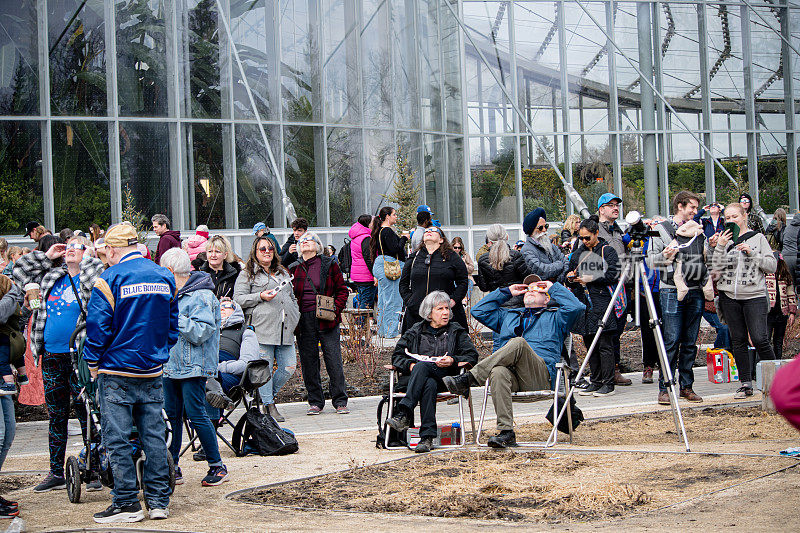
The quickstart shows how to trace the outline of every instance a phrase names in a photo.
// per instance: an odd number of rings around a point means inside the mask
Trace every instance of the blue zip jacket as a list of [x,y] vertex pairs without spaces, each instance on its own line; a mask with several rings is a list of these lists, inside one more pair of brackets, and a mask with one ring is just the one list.
[[507,287],[494,290],[473,307],[471,313],[478,321],[498,333],[497,346],[501,347],[516,337],[522,336],[538,356],[544,360],[550,374],[551,388],[555,382],[556,365],[561,359],[562,345],[574,322],[586,308],[568,289],[559,283],[553,283],[548,292],[552,302],[541,312],[536,315],[525,331],[519,332],[522,316],[525,312],[526,307],[502,307],[512,297],[510,291]]
[[164,368],[164,376],[173,379],[184,379],[196,377],[212,377],[216,375],[219,358],[219,345],[221,322],[220,304],[215,295],[215,288],[209,273],[193,271],[185,285],[177,293],[179,312],[178,323],[179,337],[177,343],[171,348],[169,358]]
[[119,263],[105,270],[95,282],[87,307],[87,334],[83,356],[90,368],[97,368],[100,373],[146,378],[156,377],[162,375],[162,366],[169,358],[169,349],[178,340],[178,307],[174,277],[170,271],[144,258],[136,251],[123,257]]

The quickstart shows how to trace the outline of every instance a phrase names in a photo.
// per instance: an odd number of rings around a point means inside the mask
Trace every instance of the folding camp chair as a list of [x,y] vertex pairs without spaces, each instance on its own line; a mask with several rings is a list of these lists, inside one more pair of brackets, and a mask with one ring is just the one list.
[[[229,419],[240,405],[244,407],[245,413],[252,407],[261,408],[261,401],[258,389],[269,381],[272,376],[272,365],[267,359],[257,359],[248,363],[239,383],[231,388],[227,395],[235,402],[232,410],[223,410],[219,421],[212,421],[215,426],[217,437],[238,456],[240,452],[226,437],[221,434],[220,430],[225,424],[235,429],[235,423]],[[185,418],[184,422],[187,434],[190,438],[189,442],[180,452],[181,457],[188,449],[197,450],[195,443],[199,437],[190,425],[189,421]]]
[[[569,392],[568,385],[568,374],[570,370],[568,364],[560,361],[556,366],[556,385],[555,390],[520,391],[512,393],[512,401],[523,402],[532,402],[553,400],[553,411],[557,417],[559,410],[559,404],[565,400]],[[478,446],[487,447],[487,443],[480,442],[481,433],[484,425],[488,399],[491,393],[489,380],[486,382],[478,428],[475,441]],[[547,447],[557,444],[557,431],[555,439],[551,444],[547,442],[517,442],[521,446]],[[572,423],[572,413],[571,406],[567,407],[567,418],[569,429],[569,442],[573,442]]]
[[[460,395],[455,395],[448,392],[442,392],[437,394],[436,402],[445,402],[451,399],[457,398],[459,407],[459,421],[461,429],[459,443],[455,444],[437,446],[437,448],[454,447],[462,447],[466,446],[466,437],[464,411],[464,407],[465,399]],[[387,418],[391,416],[394,410],[395,402],[405,398],[406,393],[396,391],[395,387],[399,377],[397,368],[392,365],[383,365],[389,372],[389,388]],[[385,419],[383,422],[385,436],[385,440],[384,444],[386,449],[407,449],[403,446],[391,446],[390,443],[388,425]],[[471,397],[467,403],[469,408],[471,421],[471,427],[473,435],[475,435],[475,428]],[[466,369],[466,363],[459,363],[462,374]]]

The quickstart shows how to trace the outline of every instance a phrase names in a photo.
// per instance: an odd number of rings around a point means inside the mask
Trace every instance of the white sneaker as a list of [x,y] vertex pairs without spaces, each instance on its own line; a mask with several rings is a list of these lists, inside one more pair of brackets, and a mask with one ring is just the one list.
[[168,518],[169,514],[169,510],[167,508],[163,509],[156,509],[154,508],[149,510],[149,518],[152,520],[164,519]]

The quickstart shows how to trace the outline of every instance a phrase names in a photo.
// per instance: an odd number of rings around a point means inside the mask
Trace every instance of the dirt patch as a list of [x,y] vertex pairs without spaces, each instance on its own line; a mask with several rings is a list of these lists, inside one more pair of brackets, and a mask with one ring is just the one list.
[[420,516],[520,521],[525,520],[596,520],[618,517],[637,511],[648,511],[703,494],[793,464],[791,460],[780,458],[750,458],[731,456],[680,456],[633,454],[554,455],[534,452],[493,451],[489,450],[435,454],[323,476],[248,493],[238,498],[245,502],[315,509],[399,513]]
[[[717,408],[708,407],[699,409],[681,409],[689,443],[710,443],[714,442],[727,443],[745,441],[756,439],[778,441],[797,438],[797,431],[788,424],[780,415],[767,413],[759,407],[733,407]],[[576,431],[576,442],[596,447],[605,446],[654,444],[665,443],[674,444],[677,440],[672,410],[662,412],[641,414],[603,420],[591,420],[583,423]],[[552,428],[549,424],[525,424],[516,429],[518,441],[539,441],[546,440]]]
[[6,495],[10,492],[29,487],[31,487],[39,483],[42,477],[37,475],[10,475],[2,474],[0,477],[0,495]]

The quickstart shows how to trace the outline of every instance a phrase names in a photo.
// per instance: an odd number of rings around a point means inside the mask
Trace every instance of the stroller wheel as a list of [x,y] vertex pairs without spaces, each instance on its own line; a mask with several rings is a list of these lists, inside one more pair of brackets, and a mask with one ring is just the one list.
[[71,456],[66,460],[65,471],[66,489],[70,503],[79,503],[81,495],[81,472],[79,466],[78,460],[75,456]]
[[168,469],[169,478],[168,485],[169,483],[170,494],[174,493],[175,486],[176,482],[176,470],[174,462],[172,455],[168,451],[167,455]]

